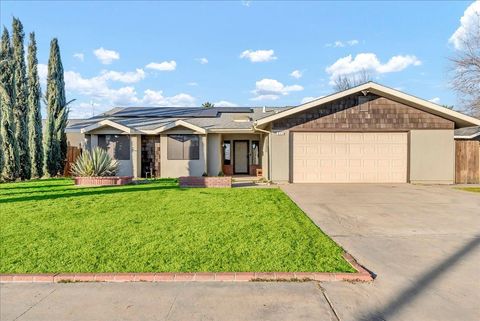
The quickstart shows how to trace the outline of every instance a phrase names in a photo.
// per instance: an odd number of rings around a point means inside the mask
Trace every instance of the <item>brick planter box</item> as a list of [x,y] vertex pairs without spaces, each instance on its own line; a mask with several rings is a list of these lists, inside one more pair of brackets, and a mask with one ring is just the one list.
[[80,186],[107,186],[120,185],[124,185],[132,183],[133,176],[112,176],[110,177],[74,177],[75,185]]
[[179,177],[179,183],[180,187],[187,187],[192,188],[190,187],[209,188],[230,188],[232,185],[232,181],[231,177],[227,176],[223,177],[203,177],[187,176]]

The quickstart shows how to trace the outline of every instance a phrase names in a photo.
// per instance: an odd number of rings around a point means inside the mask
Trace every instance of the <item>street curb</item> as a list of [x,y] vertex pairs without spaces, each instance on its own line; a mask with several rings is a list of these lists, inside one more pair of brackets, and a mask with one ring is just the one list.
[[184,273],[76,273],[57,273],[35,274],[0,274],[0,283],[58,283],[81,282],[186,282],[195,282],[212,281],[229,282],[268,281],[317,281],[321,282],[338,281],[353,281],[368,282],[373,280],[373,276],[348,253],[344,253],[343,256],[351,266],[358,271],[354,273],[306,272],[206,272]]

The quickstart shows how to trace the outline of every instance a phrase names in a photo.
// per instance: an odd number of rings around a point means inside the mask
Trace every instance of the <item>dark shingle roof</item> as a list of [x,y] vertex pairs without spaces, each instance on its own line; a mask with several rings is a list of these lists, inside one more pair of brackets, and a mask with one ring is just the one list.
[[211,108],[189,107],[125,107],[127,108],[116,107],[106,112],[84,120],[72,122],[66,129],[72,131],[77,131],[103,120],[110,120],[128,127],[140,130],[153,130],[178,120],[182,120],[194,125],[207,129],[248,129],[252,128],[253,122],[261,118],[277,113],[286,109],[279,107],[265,108],[265,113],[262,107],[215,107]]
[[456,138],[457,137],[474,137],[480,135],[480,126],[470,126],[472,127],[467,127],[456,129],[454,134]]

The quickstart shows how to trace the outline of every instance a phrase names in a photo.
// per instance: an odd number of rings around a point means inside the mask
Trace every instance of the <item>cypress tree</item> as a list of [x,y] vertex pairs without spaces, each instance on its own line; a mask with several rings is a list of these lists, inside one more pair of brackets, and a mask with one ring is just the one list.
[[53,38],[51,42],[49,59],[48,64],[47,87],[46,92],[46,104],[47,114],[46,129],[44,138],[45,154],[44,162],[45,172],[52,176],[56,175],[64,168],[64,157],[66,154],[66,135],[64,131],[66,124],[66,118],[68,115],[66,108],[65,89],[63,69],[57,38]]
[[23,25],[18,18],[13,18],[13,22],[12,26],[13,32],[13,54],[15,73],[14,82],[15,88],[14,111],[15,135],[18,145],[19,163],[20,161],[19,175],[22,180],[30,179],[31,175],[30,164],[30,156],[28,140],[28,111],[26,74]]
[[31,177],[43,177],[43,159],[42,130],[41,107],[40,102],[41,90],[38,73],[37,47],[36,46],[35,34],[33,31],[30,35],[30,42],[28,48],[28,79],[27,83],[28,87],[28,108],[29,112],[28,119],[29,144],[31,167]]
[[19,162],[17,142],[15,138],[15,128],[13,112],[13,108],[15,100],[14,73],[14,64],[8,30],[4,28],[1,40],[0,59],[0,105],[1,119],[0,134],[2,138],[1,152],[3,153],[3,167],[1,175],[4,181],[13,181],[18,178]]
[[[2,177],[1,172],[2,174],[4,160],[3,159],[3,153],[4,152],[0,151],[0,182],[2,181]],[[0,127],[2,123],[2,119],[1,102],[1,96],[0,98]],[[3,142],[1,130],[0,128],[0,148],[4,147],[3,146]],[[1,60],[0,63],[2,63]],[[0,85],[1,87],[1,83]],[[3,70],[2,71],[3,73]],[[0,94],[1,95],[1,92]]]

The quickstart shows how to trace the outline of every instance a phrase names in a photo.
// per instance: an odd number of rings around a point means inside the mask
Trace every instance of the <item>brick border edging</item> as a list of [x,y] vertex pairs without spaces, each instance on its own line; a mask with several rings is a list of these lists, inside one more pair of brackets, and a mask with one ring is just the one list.
[[217,272],[173,273],[72,273],[28,274],[0,274],[0,283],[41,283],[96,282],[152,282],[199,281],[234,281],[236,282],[259,281],[355,281],[368,282],[373,280],[372,275],[363,267],[347,252],[343,256],[349,264],[358,271],[354,273],[308,272]]

